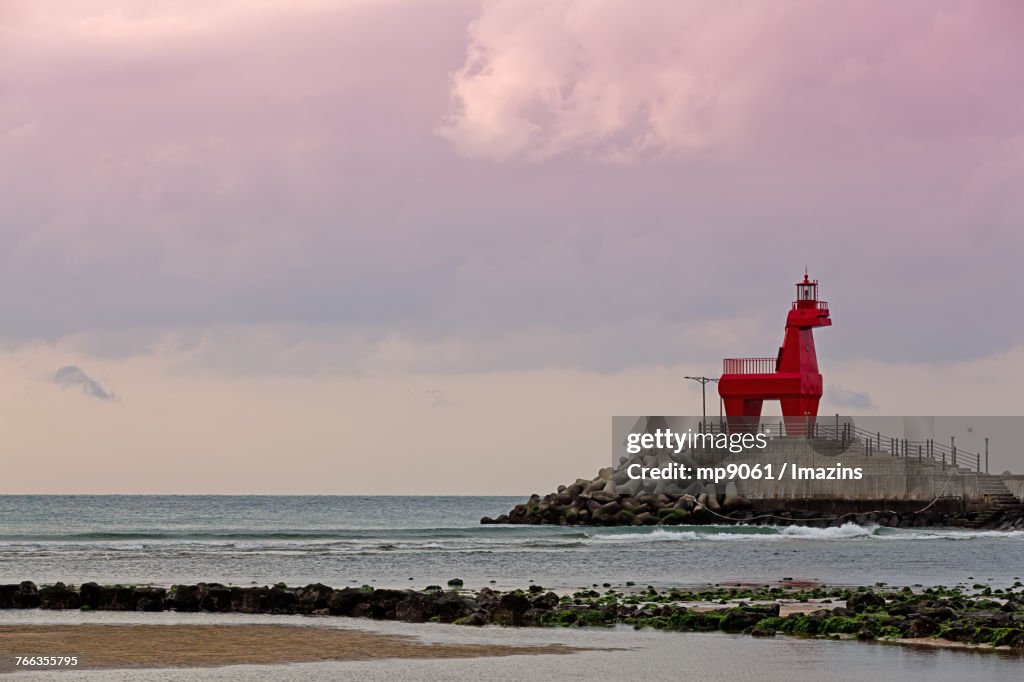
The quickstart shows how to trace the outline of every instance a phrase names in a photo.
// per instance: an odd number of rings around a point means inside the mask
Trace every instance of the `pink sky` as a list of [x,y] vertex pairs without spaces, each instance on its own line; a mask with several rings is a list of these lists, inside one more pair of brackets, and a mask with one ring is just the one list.
[[[808,264],[834,308],[835,326],[818,334],[828,411],[1021,413],[1017,387],[1024,378],[1024,318],[1017,312],[1024,219],[1024,7],[1016,2],[414,2],[357,0],[124,2],[40,0],[0,4],[0,305],[1,455],[16,463],[7,492],[528,492],[589,473],[606,461],[606,420],[613,413],[680,413],[700,405],[681,373],[717,373],[722,356],[772,354],[796,278]],[[414,472],[390,482],[355,480],[344,473],[383,447],[357,434],[379,420],[409,425],[400,447]],[[75,364],[119,398],[106,402],[52,384],[54,371]],[[479,480],[449,472],[485,456],[510,462]],[[167,472],[168,460],[214,467],[209,485]],[[270,464],[285,455],[297,466],[322,467],[327,476],[283,478]],[[76,474],[42,484],[33,474],[40,460]],[[241,482],[231,468],[248,461],[262,464]],[[563,433],[566,419],[593,436]],[[449,427],[475,435],[452,443]]]

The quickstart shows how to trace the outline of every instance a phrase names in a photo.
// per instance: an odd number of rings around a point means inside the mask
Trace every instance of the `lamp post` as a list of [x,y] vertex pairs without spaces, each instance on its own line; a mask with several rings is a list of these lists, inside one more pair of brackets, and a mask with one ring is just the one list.
[[[710,382],[718,383],[719,379],[702,376],[697,377],[691,376],[686,376],[685,379],[692,380],[699,382],[702,387],[702,428],[704,423],[706,423],[706,384]],[[722,408],[720,399],[720,420],[721,418],[721,412]]]

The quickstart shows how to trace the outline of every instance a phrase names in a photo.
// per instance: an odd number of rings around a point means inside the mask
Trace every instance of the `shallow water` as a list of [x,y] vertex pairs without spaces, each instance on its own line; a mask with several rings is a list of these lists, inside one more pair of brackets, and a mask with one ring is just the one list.
[[[912,648],[889,644],[813,640],[781,637],[768,640],[717,633],[672,633],[626,628],[470,628],[452,625],[387,623],[352,619],[226,614],[143,614],[22,611],[0,612],[0,623],[63,623],[86,622],[117,623],[287,623],[358,629],[414,636],[426,641],[536,645],[558,643],[587,649],[573,654],[470,659],[404,660],[252,666],[176,670],[62,671],[58,679],[172,681],[223,680],[289,681],[294,680],[439,680],[466,679],[508,681],[604,680],[615,679],[674,680],[684,677],[706,680],[850,680],[881,680],[897,682],[921,680],[1019,680],[1024,673],[1024,658],[996,653]],[[36,673],[18,673],[10,678],[42,679]]]
[[571,588],[594,583],[671,585],[775,581],[786,577],[818,580],[832,584],[870,584],[880,581],[892,585],[976,583],[1007,586],[1024,574],[1024,532],[844,527],[828,529],[700,526],[661,528],[563,528],[547,526],[480,526],[479,517],[504,513],[523,498],[499,497],[390,497],[0,496],[0,582],[37,581],[170,584],[203,580],[235,584],[365,584],[420,587],[460,576],[469,588],[487,585],[522,587],[529,579],[549,587]]

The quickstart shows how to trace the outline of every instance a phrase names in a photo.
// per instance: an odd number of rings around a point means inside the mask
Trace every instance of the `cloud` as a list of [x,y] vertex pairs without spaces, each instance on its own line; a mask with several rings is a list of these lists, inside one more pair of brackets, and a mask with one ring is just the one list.
[[446,396],[445,391],[441,389],[429,388],[421,390],[414,390],[410,388],[408,392],[410,395],[422,400],[432,408],[438,408],[451,405],[451,403]]
[[860,409],[874,409],[873,401],[868,393],[851,390],[836,384],[828,386],[825,397],[828,402],[836,406],[843,407],[848,407]]
[[[165,342],[184,349],[179,370],[237,375],[516,370],[573,366],[601,371],[692,361],[713,372],[723,355],[772,354],[796,277],[808,263],[834,307],[836,326],[818,337],[823,358],[945,362],[1003,352],[1024,339],[1021,316],[996,314],[979,302],[1012,300],[1022,294],[1016,254],[1024,250],[1024,141],[1018,3],[924,2],[879,3],[593,2],[304,2],[300,12],[286,2],[137,2],[120,12],[105,0],[39,1],[0,18],[0,205],[0,346],[80,340],[60,361],[98,368],[100,359],[146,355]],[[901,324],[888,324],[897,300]]]
[[[922,1],[841,3],[812,1],[777,3],[659,0],[637,3],[583,0],[499,0],[484,4],[479,17],[470,25],[466,61],[452,78],[450,113],[438,132],[466,156],[496,160],[539,159],[571,154],[621,161],[714,151],[731,155],[751,146],[766,148],[781,144],[824,149],[867,142],[879,134],[915,141],[958,133],[983,121],[992,135],[1015,126],[1005,111],[975,98],[1012,75],[1015,48],[1004,52],[1024,14],[1014,3],[975,3]],[[1020,112],[1022,97],[1011,95],[1013,110]]]
[[64,388],[80,387],[85,394],[103,400],[114,400],[116,396],[112,393],[108,392],[96,381],[78,367],[73,365],[59,367],[53,378],[54,383]]

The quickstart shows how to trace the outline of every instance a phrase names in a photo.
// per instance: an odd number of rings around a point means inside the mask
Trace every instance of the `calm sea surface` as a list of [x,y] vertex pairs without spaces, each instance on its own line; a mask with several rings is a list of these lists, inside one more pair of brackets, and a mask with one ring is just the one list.
[[683,585],[739,581],[762,582],[790,578],[819,580],[831,584],[870,584],[881,581],[892,585],[980,583],[1004,586],[1024,575],[1024,533],[846,527],[828,529],[733,527],[610,528],[565,528],[542,526],[480,526],[479,517],[507,512],[521,497],[108,496],[0,496],[0,582],[34,581],[171,584],[181,582],[214,581],[233,584],[311,583],[422,587],[460,576],[468,586],[524,586],[530,580],[545,586],[566,588],[608,582],[618,585],[630,579],[642,585]]

